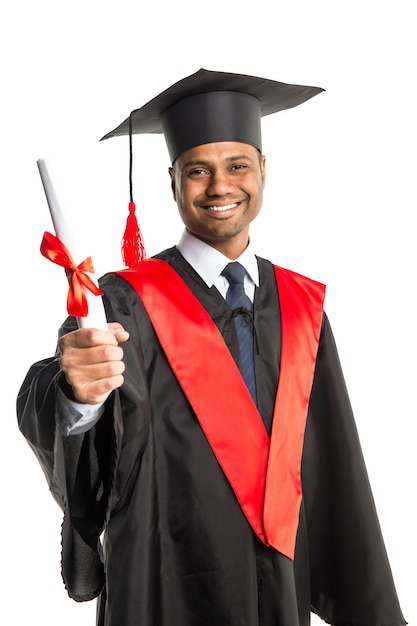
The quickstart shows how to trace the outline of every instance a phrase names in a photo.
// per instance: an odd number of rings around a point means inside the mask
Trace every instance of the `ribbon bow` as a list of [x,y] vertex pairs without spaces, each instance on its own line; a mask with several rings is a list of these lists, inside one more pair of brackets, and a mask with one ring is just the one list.
[[77,317],[86,317],[88,313],[88,305],[83,286],[96,295],[103,295],[103,293],[85,272],[95,273],[91,257],[87,257],[83,262],[76,266],[66,246],[56,237],[49,232],[45,232],[42,241],[40,249],[42,255],[52,262],[64,267],[69,283],[69,290],[67,300],[67,310],[70,315]]

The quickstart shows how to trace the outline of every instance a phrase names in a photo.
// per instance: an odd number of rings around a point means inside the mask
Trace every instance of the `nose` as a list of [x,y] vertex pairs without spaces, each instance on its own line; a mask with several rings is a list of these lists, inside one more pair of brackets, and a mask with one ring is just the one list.
[[224,196],[232,192],[233,188],[232,180],[230,178],[227,171],[224,171],[219,169],[212,171],[208,184],[207,191],[208,196]]

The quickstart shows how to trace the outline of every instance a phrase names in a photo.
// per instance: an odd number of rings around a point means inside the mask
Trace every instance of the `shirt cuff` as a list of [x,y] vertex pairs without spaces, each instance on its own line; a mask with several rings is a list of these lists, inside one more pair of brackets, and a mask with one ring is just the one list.
[[62,390],[58,386],[57,393],[57,402],[58,412],[62,434],[66,436],[82,434],[92,428],[100,418],[104,412],[104,402],[94,405],[78,403],[67,398]]

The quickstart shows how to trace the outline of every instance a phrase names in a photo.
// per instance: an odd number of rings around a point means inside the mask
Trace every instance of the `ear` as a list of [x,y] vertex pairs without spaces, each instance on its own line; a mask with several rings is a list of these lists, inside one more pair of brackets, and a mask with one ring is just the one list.
[[172,166],[171,168],[170,166],[168,171],[170,176],[171,182],[171,188],[173,196],[173,199],[176,200],[176,191],[175,176]]
[[262,178],[263,188],[265,187],[265,171],[266,159],[264,155],[262,155],[261,160],[261,174]]

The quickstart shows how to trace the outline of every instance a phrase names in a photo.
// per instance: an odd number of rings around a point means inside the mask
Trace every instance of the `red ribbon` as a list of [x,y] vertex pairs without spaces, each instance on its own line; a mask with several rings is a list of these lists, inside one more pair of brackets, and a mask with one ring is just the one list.
[[69,290],[67,300],[67,310],[70,315],[77,317],[86,317],[88,313],[88,305],[84,287],[90,291],[95,295],[103,295],[103,293],[85,272],[94,273],[94,269],[91,257],[86,258],[83,262],[76,266],[66,246],[55,236],[45,231],[40,248],[41,253],[49,260],[65,268],[66,274],[69,281]]

